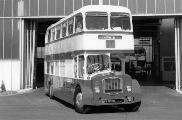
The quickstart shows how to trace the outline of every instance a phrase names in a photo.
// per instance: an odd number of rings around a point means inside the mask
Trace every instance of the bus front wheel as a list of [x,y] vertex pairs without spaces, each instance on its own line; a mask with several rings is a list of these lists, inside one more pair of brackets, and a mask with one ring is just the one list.
[[75,90],[74,97],[74,103],[75,111],[79,113],[84,114],[88,113],[89,109],[88,106],[84,105],[83,102],[83,95],[80,88],[78,86]]

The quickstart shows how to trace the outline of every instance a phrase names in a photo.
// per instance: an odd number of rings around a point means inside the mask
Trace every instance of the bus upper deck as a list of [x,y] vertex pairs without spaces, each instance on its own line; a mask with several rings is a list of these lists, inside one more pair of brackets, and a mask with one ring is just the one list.
[[[93,6],[86,6],[75,12],[67,17],[62,19],[58,22],[52,25],[47,29],[46,36],[46,54],[56,54],[61,51],[65,53],[69,51],[90,50],[110,50],[108,51],[115,50],[134,50],[134,46],[133,29],[131,15],[130,11],[126,8],[122,7],[114,6],[99,5],[99,7],[95,5]],[[53,46],[56,49],[52,50]]]
[[[82,26],[84,31],[87,30],[118,30],[111,27],[116,27],[115,24],[118,27],[121,27],[121,29],[132,31],[133,30],[132,27],[133,27],[131,23],[132,22],[131,17],[131,13],[129,9],[124,7],[119,6],[103,5],[89,5],[91,6],[86,6],[78,10],[54,24],[49,27],[48,30],[55,27],[56,26],[64,27],[67,23],[67,21],[69,25],[74,25],[71,27],[78,27],[77,26],[77,24],[81,23]],[[77,22],[75,24],[75,26],[73,22]],[[110,24],[111,22],[113,24]],[[82,24],[85,23],[87,24]],[[110,23],[108,23],[109,21]],[[66,24],[64,24],[65,22]],[[98,24],[99,23],[101,24]],[[91,26],[92,25],[94,26]],[[64,35],[63,36],[64,38]]]

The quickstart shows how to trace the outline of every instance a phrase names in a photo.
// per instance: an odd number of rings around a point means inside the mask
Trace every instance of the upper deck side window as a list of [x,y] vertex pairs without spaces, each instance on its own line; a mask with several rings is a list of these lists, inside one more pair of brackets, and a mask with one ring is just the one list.
[[81,13],[80,13],[76,15],[75,16],[75,32],[81,32],[83,29],[83,17]]
[[61,25],[58,25],[56,28],[56,39],[59,39],[61,36]]
[[71,17],[68,21],[68,33],[69,35],[73,34],[74,22],[74,16],[72,19]]
[[108,29],[108,14],[105,12],[87,12],[86,15],[86,19],[85,17],[86,21],[86,28],[89,30],[103,30]]
[[68,36],[67,35],[67,22],[66,20],[63,24],[62,22],[62,37]]
[[47,42],[48,44],[51,40],[51,30],[48,30],[47,35]]
[[54,41],[55,39],[55,28],[52,28],[51,31],[51,41]]
[[47,30],[45,36],[45,43],[48,43],[49,41],[49,35],[50,37],[49,32],[49,30]]
[[112,30],[131,30],[130,17],[130,15],[126,13],[112,12],[110,16],[110,25]]
[[46,41],[44,42],[48,43],[52,41],[60,39],[71,35],[75,33],[80,32],[83,30],[83,17],[81,13],[79,13],[69,18],[53,27],[48,30],[47,29],[46,37]]

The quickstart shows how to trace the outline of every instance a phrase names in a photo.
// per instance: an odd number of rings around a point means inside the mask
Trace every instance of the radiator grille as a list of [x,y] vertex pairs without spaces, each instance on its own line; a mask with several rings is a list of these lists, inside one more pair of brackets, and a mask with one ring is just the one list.
[[111,93],[116,92],[114,93],[118,92],[122,92],[123,82],[123,80],[119,78],[107,78],[103,80],[104,90],[105,93]]

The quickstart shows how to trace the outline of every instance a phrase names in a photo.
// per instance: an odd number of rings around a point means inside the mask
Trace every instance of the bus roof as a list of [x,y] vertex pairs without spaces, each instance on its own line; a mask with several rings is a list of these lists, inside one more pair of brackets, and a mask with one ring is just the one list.
[[105,5],[90,5],[83,7],[76,11],[81,12],[81,11],[84,12],[90,11],[97,12],[95,11],[100,12],[122,12],[120,11],[124,12],[128,12],[127,13],[131,11],[128,9],[128,8],[120,6]]
[[53,24],[47,28],[50,29],[53,27],[54,27],[62,22],[75,15],[75,14],[89,12],[122,12],[131,14],[130,10],[128,8],[121,6],[106,5],[87,5],[89,6],[85,6],[75,11],[71,14],[62,19],[54,24]]

